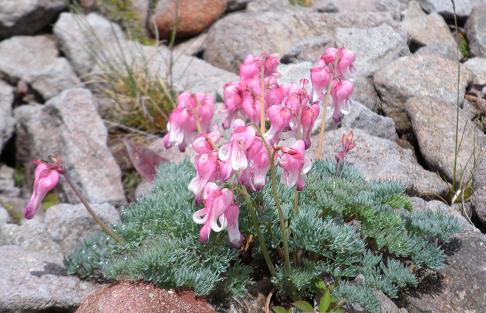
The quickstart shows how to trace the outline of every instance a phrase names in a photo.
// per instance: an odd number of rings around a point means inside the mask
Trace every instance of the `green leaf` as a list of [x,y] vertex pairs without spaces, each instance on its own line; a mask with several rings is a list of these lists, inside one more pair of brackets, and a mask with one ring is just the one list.
[[291,313],[291,309],[289,308],[285,308],[281,306],[277,306],[273,308],[273,311],[276,313]]
[[319,303],[319,312],[327,312],[327,311],[329,308],[331,301],[331,294],[328,288],[326,290],[323,296],[320,298]]
[[292,303],[292,305],[293,305],[300,310],[304,312],[314,312],[314,309],[312,305],[306,301],[297,301]]
[[333,310],[332,313],[345,313],[343,309],[341,308],[337,308]]
[[316,282],[316,288],[317,288],[322,291],[325,291],[327,288],[325,284],[322,280],[320,280]]

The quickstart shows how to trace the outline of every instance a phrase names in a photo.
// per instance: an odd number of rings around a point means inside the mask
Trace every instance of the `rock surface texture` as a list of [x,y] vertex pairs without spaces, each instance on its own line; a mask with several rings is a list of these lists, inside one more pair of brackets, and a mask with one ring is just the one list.
[[11,136],[13,132],[15,124],[15,121],[12,115],[12,108],[14,97],[13,88],[4,82],[0,80],[0,153],[1,153],[3,146]]
[[[88,200],[95,203],[110,202],[120,203],[125,199],[121,181],[121,172],[106,144],[107,136],[107,130],[96,110],[97,105],[91,93],[85,89],[69,89],[52,99],[43,106],[34,104],[20,107],[14,112],[17,119],[17,143],[19,148],[18,157],[31,167],[30,162],[35,159],[45,159],[50,154],[54,153],[62,159],[71,178]],[[80,202],[64,180],[61,185],[61,189],[69,202]]]
[[473,11],[466,24],[466,31],[469,41],[471,51],[474,56],[482,57],[486,57],[486,2],[485,4],[475,7]]
[[196,299],[192,292],[188,292],[178,293],[172,290],[160,289],[148,284],[123,282],[99,289],[89,295],[83,303],[76,311],[76,313],[124,313],[128,312],[133,313],[167,313],[165,312],[178,313],[194,312],[203,313],[216,313],[204,300]]

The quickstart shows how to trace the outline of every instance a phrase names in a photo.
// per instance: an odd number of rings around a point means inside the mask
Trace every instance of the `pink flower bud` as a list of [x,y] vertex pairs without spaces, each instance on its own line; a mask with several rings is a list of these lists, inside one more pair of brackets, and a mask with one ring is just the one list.
[[348,133],[343,135],[341,140],[341,144],[342,146],[341,151],[336,152],[335,157],[337,162],[342,162],[346,156],[352,149],[356,147],[356,146],[353,140],[353,133],[351,129]]
[[24,214],[25,218],[29,219],[33,218],[42,201],[46,195],[49,191],[55,188],[60,179],[60,175],[57,169],[53,168],[48,164],[42,162],[42,161],[37,160],[33,162],[36,164],[34,184],[33,191],[31,198],[27,205],[24,209]]

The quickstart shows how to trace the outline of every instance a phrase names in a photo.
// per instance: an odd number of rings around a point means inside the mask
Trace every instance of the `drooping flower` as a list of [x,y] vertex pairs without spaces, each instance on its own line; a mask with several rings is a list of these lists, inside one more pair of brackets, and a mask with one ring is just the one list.
[[33,188],[33,192],[30,200],[24,209],[24,214],[25,218],[29,219],[33,218],[37,210],[40,206],[44,198],[49,191],[55,188],[59,181],[60,177],[59,168],[57,168],[38,160],[33,162],[36,164],[34,184]]
[[337,162],[342,162],[346,156],[352,149],[356,147],[356,146],[353,140],[353,132],[351,129],[347,134],[343,134],[342,138],[341,139],[341,150],[337,152],[336,151],[335,157]]
[[349,111],[349,107],[351,102],[350,97],[354,89],[353,85],[350,81],[346,80],[337,80],[333,81],[333,85],[331,91],[331,95],[333,100],[330,108],[332,111],[332,116],[335,123],[341,122],[341,114],[347,114]]
[[220,161],[218,160],[217,153],[213,152],[208,154],[201,154],[195,157],[194,163],[196,171],[196,175],[191,181],[188,186],[188,189],[194,193],[197,203],[201,200],[202,193],[206,185],[210,182],[214,182],[219,177],[220,167]]
[[232,83],[226,83],[224,86],[224,102],[226,114],[226,118],[223,124],[223,128],[230,128],[231,121],[241,108],[243,99],[242,89],[239,82],[234,82]]
[[249,163],[248,167],[244,170],[242,170],[238,178],[238,182],[244,185],[252,191],[257,191],[261,190],[264,186],[266,182],[266,177],[268,172],[270,168],[270,158],[261,138],[257,136],[248,150],[248,157]]
[[184,92],[179,95],[177,99],[177,107],[171,112],[167,126],[167,134],[164,136],[163,141],[165,147],[169,149],[172,145],[176,144],[182,153],[188,145],[191,144],[198,132],[208,132],[214,111],[214,101],[213,97],[198,93],[194,95],[188,92]]
[[241,235],[238,228],[238,220],[239,210],[234,201],[233,193],[227,188],[220,189],[215,183],[210,182],[204,187],[203,198],[204,207],[193,214],[193,219],[195,223],[204,225],[200,230],[199,239],[203,243],[208,241],[211,231],[219,232],[229,227],[228,231],[230,236],[230,240],[233,245],[238,246],[241,244]]
[[321,58],[325,63],[329,65],[336,66],[335,71],[336,76],[343,76],[348,70],[352,72],[354,70],[353,65],[355,58],[355,53],[345,48],[327,48]]
[[267,116],[271,124],[270,129],[266,132],[265,136],[268,141],[273,144],[277,143],[279,141],[281,132],[290,126],[290,121],[292,117],[292,113],[290,108],[279,105],[274,105],[269,108],[267,112]]
[[330,69],[321,58],[315,66],[311,67],[310,71],[310,75],[312,86],[312,101],[317,101],[320,99],[325,88],[327,88],[332,78],[332,74]]
[[246,169],[248,166],[247,150],[252,144],[256,136],[256,130],[252,127],[247,127],[244,121],[240,120],[234,120],[232,127],[232,133],[229,142],[223,145],[219,148],[218,155],[221,161],[225,163],[222,170],[222,175],[224,180],[228,179],[234,171],[238,171]]
[[297,140],[291,148],[287,147],[280,147],[281,153],[279,164],[283,171],[282,178],[282,183],[290,187],[297,186],[297,191],[302,191],[305,184],[303,176],[308,173],[311,167],[311,161],[305,157],[305,144],[303,140]]
[[320,106],[316,103],[310,106],[307,106],[302,110],[301,115],[302,134],[302,138],[305,144],[305,148],[308,149],[311,145],[311,133],[314,126],[314,124],[319,115],[320,110]]

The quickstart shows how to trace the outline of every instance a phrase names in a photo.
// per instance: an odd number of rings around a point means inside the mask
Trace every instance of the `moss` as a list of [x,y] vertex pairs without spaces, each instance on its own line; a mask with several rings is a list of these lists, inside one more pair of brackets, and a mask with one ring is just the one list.
[[13,221],[13,222],[18,223],[23,219],[23,217],[21,213],[19,211],[15,210],[14,205],[8,202],[0,200],[0,206],[2,206],[7,212]]

